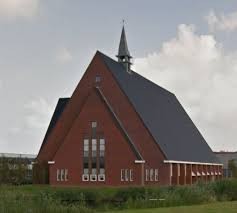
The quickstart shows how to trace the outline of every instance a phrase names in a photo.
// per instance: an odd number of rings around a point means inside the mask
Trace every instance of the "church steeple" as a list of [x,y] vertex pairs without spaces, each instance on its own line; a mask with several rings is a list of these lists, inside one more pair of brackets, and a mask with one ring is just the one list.
[[117,58],[118,58],[118,62],[124,65],[126,69],[129,73],[131,72],[130,69],[131,63],[130,59],[131,61],[132,56],[131,56],[129,51],[128,48],[126,37],[124,26],[123,25],[120,41],[119,48]]

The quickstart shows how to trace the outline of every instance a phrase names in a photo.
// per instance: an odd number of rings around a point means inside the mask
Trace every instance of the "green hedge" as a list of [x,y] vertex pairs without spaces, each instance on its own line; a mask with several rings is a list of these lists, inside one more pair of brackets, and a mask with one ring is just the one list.
[[[162,187],[139,187],[117,188],[100,188],[90,189],[82,188],[64,188],[44,186],[2,186],[0,189],[0,212],[79,212],[86,212],[101,211],[132,208],[144,208],[163,207],[200,204],[208,203],[218,201],[228,201],[237,200],[237,179],[226,179],[224,180],[218,181],[206,184],[204,183],[200,183],[190,186]],[[4,208],[14,209],[12,211],[4,211]],[[41,211],[36,211],[36,209],[40,209]]]

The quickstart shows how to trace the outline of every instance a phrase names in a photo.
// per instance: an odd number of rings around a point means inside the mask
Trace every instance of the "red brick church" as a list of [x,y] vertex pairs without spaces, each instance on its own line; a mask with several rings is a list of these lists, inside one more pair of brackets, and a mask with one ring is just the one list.
[[40,184],[72,186],[128,186],[192,184],[199,180],[208,181],[222,178],[222,165],[218,161],[210,148],[174,94],[148,80],[131,69],[131,56],[128,49],[124,28],[123,28],[116,61],[98,51],[96,53],[75,90],[70,98],[60,98],[58,102],[36,160],[34,164],[34,182]]

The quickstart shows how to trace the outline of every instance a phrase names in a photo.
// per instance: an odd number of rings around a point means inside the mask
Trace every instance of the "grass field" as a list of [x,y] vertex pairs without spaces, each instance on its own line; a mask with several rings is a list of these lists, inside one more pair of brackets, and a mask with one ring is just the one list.
[[235,202],[221,202],[203,205],[185,206],[177,207],[163,208],[149,209],[137,210],[139,209],[118,211],[108,212],[111,213],[237,213],[237,201],[233,201]]
[[60,187],[41,186],[29,185],[16,186],[10,185],[0,185],[0,213],[87,213],[103,212],[130,213],[138,212],[143,213],[174,213],[200,213],[237,213],[237,179],[224,179],[224,180],[213,182],[206,184],[201,182],[191,186],[141,187],[115,188],[100,188]]

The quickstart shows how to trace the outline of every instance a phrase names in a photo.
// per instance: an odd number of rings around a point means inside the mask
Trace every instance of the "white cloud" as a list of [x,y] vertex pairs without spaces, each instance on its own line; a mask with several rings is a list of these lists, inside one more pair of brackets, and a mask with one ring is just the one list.
[[27,111],[26,121],[28,126],[31,128],[36,128],[40,129],[44,128],[45,129],[49,123],[49,121],[52,115],[53,109],[49,103],[44,99],[42,98],[40,98],[36,100],[33,100],[25,105],[25,108]]
[[183,105],[206,138],[210,146],[216,150],[224,149],[232,150],[237,149],[237,138],[236,134],[237,124],[237,103],[236,99],[237,89],[237,52],[224,53],[221,44],[216,41],[212,35],[197,35],[193,26],[181,25],[178,28],[178,36],[164,43],[161,50],[148,55],[147,57],[141,58],[135,60],[135,70],[160,85],[175,93]]
[[0,0],[0,16],[5,17],[11,18],[22,17],[28,17],[28,18],[33,16],[37,13],[39,5],[39,0]]
[[9,133],[15,135],[21,133],[22,129],[19,127],[12,127],[10,128],[9,129]]
[[62,64],[69,63],[72,59],[73,58],[71,53],[69,49],[67,48],[62,48],[58,50],[56,57],[57,62],[62,63]]
[[236,30],[237,28],[237,11],[232,13],[226,14],[226,15],[224,14],[217,16],[213,10],[211,10],[207,16],[204,18],[206,19],[208,24],[211,31],[226,31],[230,32]]

